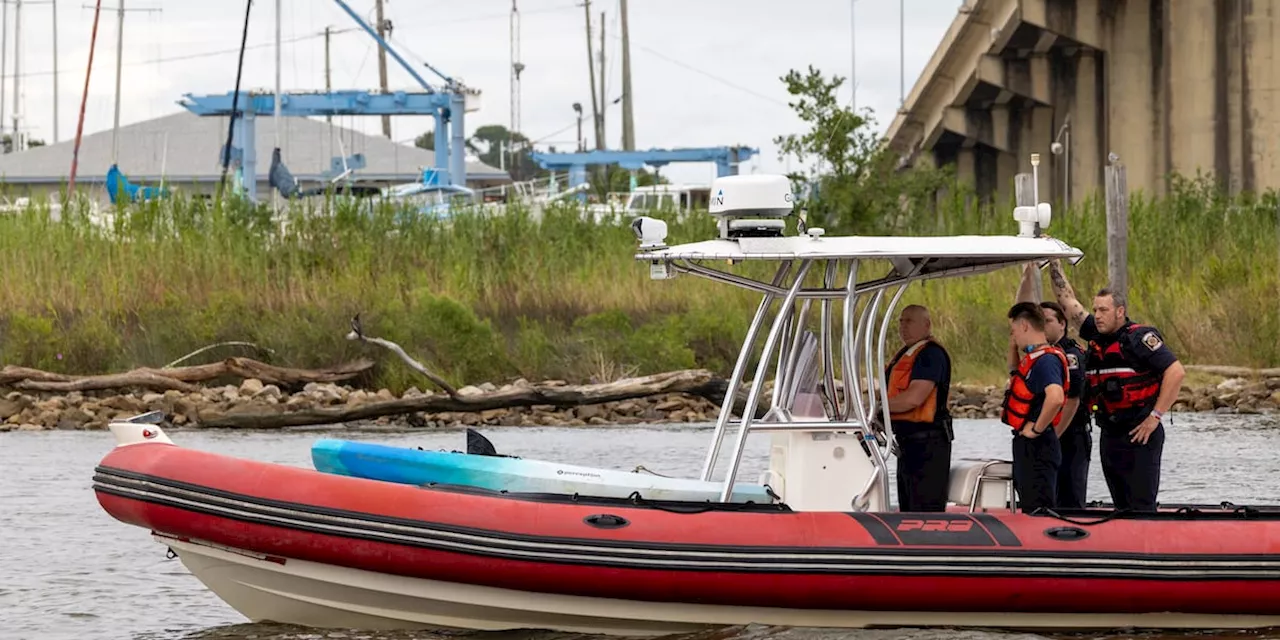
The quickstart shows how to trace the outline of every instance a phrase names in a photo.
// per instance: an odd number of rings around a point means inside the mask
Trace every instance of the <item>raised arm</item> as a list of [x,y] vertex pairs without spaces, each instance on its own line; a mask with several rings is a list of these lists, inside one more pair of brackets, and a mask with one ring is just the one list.
[[[1019,288],[1016,295],[1015,304],[1025,302],[1040,302],[1034,299],[1034,279],[1040,276],[1034,263],[1026,263],[1024,269]],[[1020,359],[1017,350],[1016,344],[1011,336],[1009,340],[1009,346],[1007,356],[1007,368],[1011,371],[1015,370]]]
[[1040,301],[1035,299],[1034,295],[1034,282],[1039,276],[1038,270],[1034,263],[1027,263],[1024,267],[1023,273],[1015,302],[1015,304],[1025,302],[1030,302],[1039,303]]
[[1059,260],[1050,260],[1049,267],[1051,284],[1058,302],[1066,312],[1068,321],[1079,328],[1088,316],[1087,310],[1077,299],[1075,293],[1067,280]]

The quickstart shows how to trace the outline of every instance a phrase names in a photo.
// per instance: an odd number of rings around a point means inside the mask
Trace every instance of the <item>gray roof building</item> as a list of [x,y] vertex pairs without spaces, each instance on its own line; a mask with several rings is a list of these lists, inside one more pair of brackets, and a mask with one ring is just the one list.
[[[163,177],[168,185],[214,185],[221,176],[220,151],[226,141],[229,118],[218,116],[201,117],[184,110],[174,114],[120,127],[118,166],[131,182],[155,184]],[[341,117],[335,117],[333,124],[302,117],[283,117],[281,135],[282,160],[299,182],[324,180],[333,157],[363,153],[367,166],[354,172],[350,179],[367,183],[396,183],[420,181],[423,168],[435,166],[435,152],[338,126]],[[64,184],[69,175],[75,139],[0,156],[0,185],[8,187],[49,187]],[[102,185],[112,161],[113,133],[109,129],[82,137],[77,172],[77,185]],[[275,143],[276,123],[273,117],[256,118],[256,170],[260,195],[267,193],[265,186]],[[468,187],[488,186],[512,181],[507,172],[479,162],[467,161]]]

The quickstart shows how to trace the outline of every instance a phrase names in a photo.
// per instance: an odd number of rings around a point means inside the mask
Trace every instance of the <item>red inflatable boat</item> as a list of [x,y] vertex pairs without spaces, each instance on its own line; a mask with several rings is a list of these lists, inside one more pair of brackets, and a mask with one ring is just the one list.
[[[665,281],[684,273],[747,288],[763,295],[727,387],[699,482],[720,499],[657,502],[636,498],[584,498],[571,491],[548,494],[499,493],[474,487],[416,486],[230,458],[176,447],[158,427],[136,420],[110,425],[118,443],[96,470],[93,487],[104,510],[123,522],[150,529],[213,591],[248,618],[324,627],[373,628],[431,626],[477,629],[535,628],[623,634],[659,634],[738,624],[838,627],[947,625],[1016,628],[1236,628],[1280,625],[1280,510],[1221,506],[1187,506],[1139,516],[1102,509],[1035,515],[1010,512],[1011,474],[1004,460],[959,461],[950,468],[949,501],[957,510],[939,514],[896,513],[890,500],[894,435],[884,370],[893,312],[909,284],[1052,260],[1080,260],[1082,251],[1038,234],[1050,221],[1048,204],[1015,209],[1019,236],[831,237],[814,228],[783,236],[795,200],[786,176],[751,175],[716,178],[709,213],[717,219],[718,238],[668,247],[664,222],[644,216],[632,224],[651,278]],[[760,481],[777,500],[768,504],[730,501],[748,436],[755,431],[771,438],[768,469]],[[775,277],[755,279],[719,269],[753,260],[778,262]],[[722,490],[711,479],[729,432],[734,432]]]
[[1225,507],[1184,508],[1141,517],[1105,517],[1110,512],[1059,517],[1004,513],[943,514],[795,512],[783,505],[654,503],[548,495],[493,495],[457,488],[417,488],[229,457],[175,446],[155,425],[112,425],[122,442],[97,467],[93,487],[103,509],[122,522],[150,529],[214,592],[248,618],[325,627],[378,628],[436,626],[480,629],[547,628],[587,632],[654,634],[731,624],[842,626],[970,625],[1004,627],[1245,627],[1280,625],[1280,523],[1277,512]]

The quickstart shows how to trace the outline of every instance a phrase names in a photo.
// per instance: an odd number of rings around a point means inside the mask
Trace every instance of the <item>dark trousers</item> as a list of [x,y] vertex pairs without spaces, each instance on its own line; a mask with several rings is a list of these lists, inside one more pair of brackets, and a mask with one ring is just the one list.
[[1146,444],[1133,443],[1127,429],[1121,428],[1103,431],[1100,435],[1099,448],[1102,470],[1116,509],[1130,509],[1136,511],[1155,511],[1160,478],[1161,462],[1165,433],[1162,423],[1150,435]]
[[937,430],[897,436],[899,452],[897,466],[897,490],[901,512],[945,512],[948,494],[952,447],[950,437],[943,431]]
[[1056,506],[1058,471],[1062,461],[1060,443],[1053,428],[1048,428],[1045,433],[1035,438],[1028,438],[1015,434],[1012,445],[1014,486],[1017,493],[1019,508],[1024,512],[1031,512],[1039,507],[1052,508]]
[[1088,424],[1075,424],[1068,428],[1060,438],[1061,460],[1057,478],[1057,506],[1061,508],[1084,508],[1086,501],[1087,485],[1092,446],[1092,439]]

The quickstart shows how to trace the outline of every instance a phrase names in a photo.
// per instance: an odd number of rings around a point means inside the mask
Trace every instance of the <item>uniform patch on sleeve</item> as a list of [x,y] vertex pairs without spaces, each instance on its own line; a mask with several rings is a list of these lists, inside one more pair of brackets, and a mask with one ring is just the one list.
[[1069,353],[1066,356],[1068,361],[1069,369],[1078,369],[1079,365],[1077,355]]
[[1141,340],[1142,342],[1149,350],[1154,351],[1158,350],[1163,344],[1161,339],[1156,332],[1147,332]]

